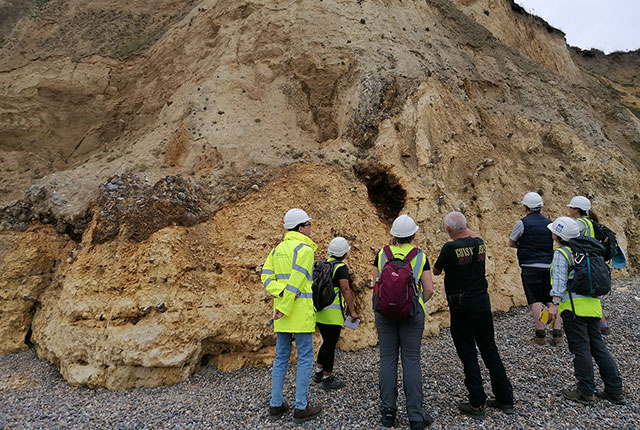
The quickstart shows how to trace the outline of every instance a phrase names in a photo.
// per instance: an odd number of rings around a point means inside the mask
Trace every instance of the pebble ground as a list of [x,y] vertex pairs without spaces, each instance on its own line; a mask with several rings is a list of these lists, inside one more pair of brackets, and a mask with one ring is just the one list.
[[[9,429],[330,429],[383,429],[379,420],[377,378],[378,348],[369,348],[355,352],[338,351],[336,374],[348,384],[341,390],[327,393],[312,382],[310,390],[310,403],[324,405],[323,413],[316,419],[300,425],[293,424],[291,412],[275,423],[268,420],[267,411],[270,388],[270,369],[245,369],[230,373],[221,372],[210,366],[204,367],[189,380],[172,386],[114,391],[69,386],[61,377],[55,365],[37,358],[32,351],[0,356],[0,429]],[[559,394],[562,388],[575,386],[571,355],[566,348],[528,345],[525,340],[533,335],[532,324],[525,307],[514,308],[509,313],[495,313],[496,340],[516,396],[516,414],[509,416],[490,408],[484,421],[477,421],[457,413],[456,404],[466,398],[462,369],[454,349],[448,329],[423,341],[422,361],[425,410],[436,418],[431,429],[640,429],[640,353],[638,349],[640,336],[640,278],[615,280],[613,292],[602,301],[613,331],[605,340],[622,374],[627,403],[621,407],[599,399],[590,407],[563,399]],[[403,392],[399,396],[397,428],[408,428]],[[285,386],[285,397],[289,404],[293,403],[294,369],[291,365]],[[488,375],[483,367],[486,392],[491,393]],[[603,385],[597,376],[599,389]]]

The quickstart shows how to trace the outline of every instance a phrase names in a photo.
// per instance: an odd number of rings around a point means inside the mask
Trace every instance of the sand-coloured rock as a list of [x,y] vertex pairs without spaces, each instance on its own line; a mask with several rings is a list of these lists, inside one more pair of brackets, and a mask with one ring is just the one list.
[[[640,123],[633,105],[640,102],[633,70],[638,61],[633,53],[601,58],[568,50],[561,33],[520,9],[510,0],[348,1],[334,0],[293,2],[210,0],[198,2],[95,2],[57,1],[0,4],[8,23],[0,32],[0,254],[3,313],[0,328],[3,352],[23,348],[28,331],[39,355],[59,364],[63,375],[70,383],[117,389],[173,383],[186,379],[205,361],[226,369],[270,364],[275,337],[268,325],[272,306],[258,278],[266,253],[282,238],[281,218],[288,208],[300,205],[314,217],[313,236],[322,252],[335,234],[349,238],[353,249],[348,259],[363,323],[357,332],[345,330],[339,347],[351,349],[375,344],[368,277],[375,251],[387,242],[390,221],[400,213],[410,213],[421,227],[415,240],[433,262],[447,239],[441,220],[449,210],[462,210],[487,243],[487,268],[494,310],[525,304],[514,250],[505,246],[514,221],[523,216],[520,200],[528,190],[543,194],[546,216],[566,215],[566,203],[576,194],[588,195],[601,219],[615,231],[628,254],[630,270],[638,269],[640,250]],[[436,294],[428,306],[427,333],[437,332],[448,321],[441,277],[436,279]]]

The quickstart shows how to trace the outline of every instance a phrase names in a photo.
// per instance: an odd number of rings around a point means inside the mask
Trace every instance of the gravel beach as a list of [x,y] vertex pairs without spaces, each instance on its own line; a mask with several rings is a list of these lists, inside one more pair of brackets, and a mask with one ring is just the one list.
[[[344,389],[329,393],[312,383],[309,402],[325,406],[319,418],[300,425],[293,424],[291,412],[275,423],[266,419],[270,387],[270,369],[245,369],[230,373],[223,373],[210,366],[204,367],[188,381],[177,385],[145,389],[134,389],[121,392],[72,387],[61,378],[55,366],[36,357],[33,351],[0,356],[0,429],[294,429],[382,429],[379,419],[377,377],[378,348],[370,348],[356,352],[337,351],[336,374],[348,383]],[[640,277],[615,280],[613,292],[602,301],[613,331],[606,342],[622,374],[627,404],[619,407],[598,398],[593,406],[586,406],[563,399],[559,393],[562,388],[575,386],[570,353],[566,347],[536,346],[525,343],[533,332],[527,309],[522,307],[494,315],[497,343],[516,397],[516,415],[507,416],[494,409],[487,409],[487,418],[480,422],[461,415],[456,410],[457,401],[467,400],[461,365],[456,355],[448,329],[423,341],[422,355],[425,408],[436,419],[431,429],[549,429],[640,429],[640,352],[638,348],[640,321]],[[408,428],[403,392],[399,396],[397,428]],[[293,404],[294,366],[290,366],[285,387],[285,397],[289,404]],[[486,391],[491,394],[488,374],[482,366]],[[603,388],[600,379],[596,376],[598,387]]]

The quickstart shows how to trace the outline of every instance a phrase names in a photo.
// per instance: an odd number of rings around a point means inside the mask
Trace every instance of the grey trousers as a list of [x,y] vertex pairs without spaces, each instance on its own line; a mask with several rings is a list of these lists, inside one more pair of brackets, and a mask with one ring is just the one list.
[[379,371],[380,403],[380,411],[388,409],[396,410],[397,389],[398,381],[397,370],[399,353],[402,360],[403,384],[409,421],[423,422],[425,418],[423,407],[422,376],[420,361],[420,353],[422,336],[424,328],[425,316],[421,307],[417,315],[407,320],[396,320],[385,317],[375,311],[375,322],[377,330],[380,348]]

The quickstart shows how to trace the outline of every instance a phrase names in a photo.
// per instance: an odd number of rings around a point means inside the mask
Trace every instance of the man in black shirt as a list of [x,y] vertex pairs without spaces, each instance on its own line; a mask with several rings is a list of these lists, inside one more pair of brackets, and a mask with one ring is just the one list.
[[[484,418],[485,414],[484,405],[502,409],[504,413],[513,414],[513,391],[495,344],[493,323],[485,273],[485,263],[486,253],[484,241],[474,232],[467,228],[467,220],[461,212],[451,212],[444,219],[445,228],[452,240],[444,245],[438,258],[433,267],[433,274],[438,275],[445,271],[445,290],[450,311],[451,334],[458,355],[463,364],[465,376],[465,385],[469,392],[469,403],[463,402],[458,405],[460,411],[478,419]],[[489,372],[493,391],[495,398],[487,401],[487,396],[484,391],[476,350],[476,345]]]

